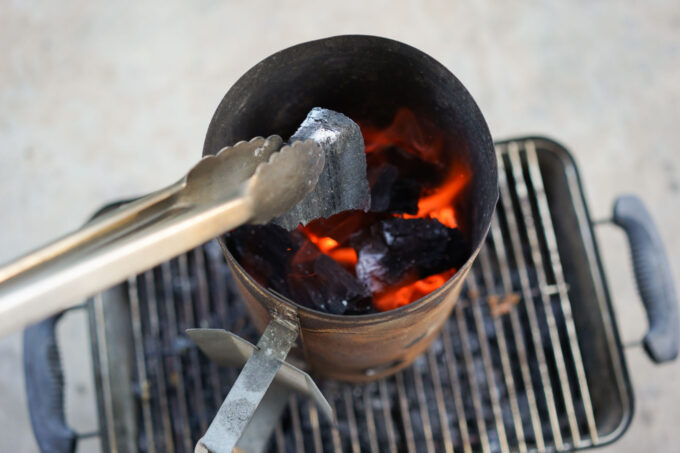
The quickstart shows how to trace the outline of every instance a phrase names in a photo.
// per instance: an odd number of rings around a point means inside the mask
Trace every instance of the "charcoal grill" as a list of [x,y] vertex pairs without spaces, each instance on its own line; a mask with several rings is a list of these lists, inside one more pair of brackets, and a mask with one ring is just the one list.
[[[575,164],[564,147],[546,138],[531,137],[497,143],[500,197],[487,240],[467,280],[465,290],[437,340],[412,365],[389,378],[361,385],[318,380],[338,419],[333,427],[310,401],[293,395],[269,442],[268,452],[454,452],[565,451],[603,445],[615,440],[626,430],[633,413],[633,394],[590,219]],[[251,341],[257,339],[218,245],[213,241],[94,297],[86,306],[89,316],[101,444],[104,452],[190,452],[207,427],[237,375],[237,370],[215,367],[183,334],[187,327],[226,328]],[[25,331],[25,358],[29,406],[35,434],[44,452],[72,452],[78,437],[64,422],[61,374],[54,332],[57,316]],[[650,316],[651,329],[657,328],[658,316]],[[660,313],[670,319],[678,313]],[[665,335],[672,340],[677,331]]]

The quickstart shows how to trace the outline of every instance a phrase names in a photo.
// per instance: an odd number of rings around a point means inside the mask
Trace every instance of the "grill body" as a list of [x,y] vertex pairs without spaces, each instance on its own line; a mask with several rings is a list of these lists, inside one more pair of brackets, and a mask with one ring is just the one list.
[[[555,142],[537,137],[497,143],[500,197],[487,240],[470,272],[457,304],[429,348],[408,367],[386,379],[358,385],[319,378],[318,383],[337,414],[338,424],[332,427],[309,401],[293,396],[270,441],[269,451],[276,452],[441,452],[565,451],[613,442],[626,428],[632,414],[632,393],[591,226],[575,166],[565,149]],[[211,242],[97,296],[88,305],[103,450],[109,452],[191,452],[235,379],[237,370],[218,368],[203,357],[184,335],[184,329],[197,326],[229,329],[253,342],[257,338],[219,246]]]

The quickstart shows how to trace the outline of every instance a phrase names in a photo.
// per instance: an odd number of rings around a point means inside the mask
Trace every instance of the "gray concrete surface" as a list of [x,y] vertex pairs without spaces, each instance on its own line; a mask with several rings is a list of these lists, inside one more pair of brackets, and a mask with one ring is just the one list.
[[[675,0],[640,2],[531,2],[504,6],[492,1],[395,1],[289,2],[235,1],[96,2],[76,0],[53,2],[1,0],[0,15],[0,263],[78,226],[104,202],[149,191],[176,179],[199,157],[205,130],[216,105],[231,84],[254,63],[285,46],[320,37],[348,33],[380,34],[412,44],[437,58],[463,81],[478,101],[496,139],[528,133],[547,134],[567,144],[578,160],[594,217],[607,218],[615,195],[628,191],[643,196],[657,220],[671,257],[676,282],[680,280],[680,75],[680,8]],[[598,234],[624,340],[632,345],[627,354],[638,408],[632,426],[622,439],[604,451],[673,451],[680,445],[680,363],[654,367],[636,344],[646,330],[645,319],[633,287],[624,237],[612,227],[602,227]],[[20,361],[20,335],[0,340],[0,451],[37,452],[27,415]],[[74,313],[60,331],[60,338],[68,344],[68,418],[83,430],[95,428],[82,316]],[[96,451],[96,442],[88,442],[79,451]]]

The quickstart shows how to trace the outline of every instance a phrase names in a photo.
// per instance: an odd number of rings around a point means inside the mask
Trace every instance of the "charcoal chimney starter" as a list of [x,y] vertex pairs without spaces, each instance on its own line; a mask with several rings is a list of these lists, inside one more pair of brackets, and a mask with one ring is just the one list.
[[341,316],[309,309],[262,286],[240,266],[221,239],[221,245],[254,323],[261,331],[266,326],[271,312],[291,314],[297,321],[304,358],[313,371],[332,378],[349,381],[369,381],[387,376],[410,364],[433,340],[455,304],[466,276],[484,241],[498,196],[496,158],[490,134],[482,114],[471,96],[458,79],[438,62],[415,48],[392,40],[368,36],[339,36],[296,45],[270,56],[249,70],[227,93],[215,112],[207,132],[203,154],[213,154],[225,146],[254,136],[281,135],[290,137],[310,109],[319,106],[341,112],[360,124],[383,128],[390,124],[400,109],[406,109],[442,130],[446,160],[468,168],[470,178],[456,201],[458,225],[466,240],[469,253],[466,261],[444,285],[424,297],[394,310],[358,316]]

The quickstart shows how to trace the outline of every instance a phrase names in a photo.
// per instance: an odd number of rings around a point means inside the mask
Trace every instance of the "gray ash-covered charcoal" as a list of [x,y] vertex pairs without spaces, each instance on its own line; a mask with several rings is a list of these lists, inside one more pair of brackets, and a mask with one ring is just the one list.
[[382,291],[385,287],[416,280],[454,268],[458,268],[464,263],[467,256],[467,249],[462,235],[458,229],[448,228],[435,219],[412,219],[394,218],[378,222],[371,227],[368,234],[357,235],[352,241],[358,255],[358,262],[356,267],[357,277],[375,293]]
[[292,261],[287,278],[287,282],[290,293],[289,297],[303,306],[335,314],[363,314],[371,311],[371,292],[358,279],[330,257],[324,254],[312,243],[308,242],[299,249]]
[[368,210],[370,206],[370,192],[366,174],[366,158],[363,139],[359,126],[346,116],[340,113],[316,107],[310,111],[306,118],[294,135],[290,137],[289,143],[311,139],[322,147],[326,162],[315,187],[304,199],[283,215],[272,221],[290,231],[300,223],[304,225],[314,219],[328,217],[336,213],[352,209]]

